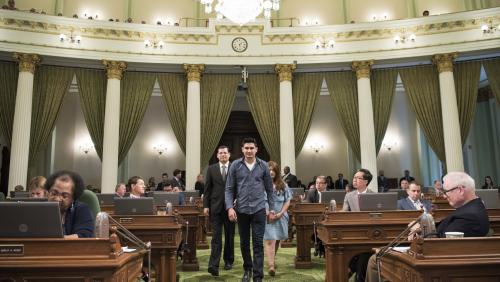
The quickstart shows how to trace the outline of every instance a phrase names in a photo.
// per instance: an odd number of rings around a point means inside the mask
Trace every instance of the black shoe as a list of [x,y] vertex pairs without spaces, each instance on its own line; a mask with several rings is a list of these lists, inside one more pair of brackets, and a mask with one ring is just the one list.
[[243,278],[242,276],[241,282],[250,282],[250,280],[252,277],[252,270],[245,270],[244,273]]
[[227,270],[231,270],[233,266],[231,263],[225,263],[224,269]]
[[255,278],[254,277],[253,282],[262,282],[262,279],[260,278]]
[[212,276],[215,276],[213,277],[219,276],[219,270],[215,268],[210,267],[209,266],[208,271]]

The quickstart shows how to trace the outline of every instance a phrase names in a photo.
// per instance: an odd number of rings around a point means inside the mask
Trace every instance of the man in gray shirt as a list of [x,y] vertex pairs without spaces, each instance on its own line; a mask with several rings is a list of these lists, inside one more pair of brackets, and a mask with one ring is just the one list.
[[[228,214],[229,220],[238,222],[238,226],[240,237],[240,248],[244,262],[243,266],[244,270],[244,274],[242,278],[242,282],[249,282],[253,274],[253,282],[262,281],[263,277],[263,259],[264,255],[263,244],[263,236],[265,231],[266,219],[266,201],[269,205],[269,219],[274,219],[273,183],[267,163],[256,157],[257,149],[257,144],[254,138],[244,138],[241,144],[244,157],[233,162],[229,169],[225,190],[225,204]],[[252,231],[253,259],[250,250],[250,231]]]

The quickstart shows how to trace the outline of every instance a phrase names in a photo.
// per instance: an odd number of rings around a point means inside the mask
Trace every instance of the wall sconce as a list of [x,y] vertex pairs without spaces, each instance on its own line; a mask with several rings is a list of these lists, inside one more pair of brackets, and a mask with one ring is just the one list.
[[333,48],[335,44],[335,41],[332,39],[327,41],[326,39],[317,39],[314,44],[315,48],[318,49],[323,48],[321,49]]
[[398,43],[415,42],[416,40],[416,35],[412,33],[409,36],[405,34],[401,36],[400,35],[396,35],[394,38],[394,41],[397,45]]
[[310,145],[310,148],[316,153],[318,153],[325,147],[321,144],[316,142],[316,143]]
[[82,39],[83,38],[79,35],[75,35],[72,31],[69,35],[67,35],[63,33],[60,34],[59,37],[60,42],[62,43],[66,42],[80,44]]
[[158,48],[162,49],[165,45],[166,44],[162,41],[161,40],[159,41],[155,39],[151,40],[147,40],[147,38],[144,42],[145,47],[147,48],[152,47],[154,48]]
[[87,143],[89,142],[85,143],[84,143],[79,146],[80,151],[85,154],[88,154],[94,147],[95,146],[91,143]]
[[154,149],[160,156],[166,152],[167,150],[167,145],[165,144],[158,144],[153,147],[153,151]]
[[391,151],[391,149],[395,148],[397,145],[398,144],[396,140],[384,140],[382,146],[383,144],[383,147],[387,149],[389,151]]
[[87,12],[84,12],[84,18],[89,19],[98,19],[99,16],[97,12],[95,15],[93,15]]
[[383,21],[388,20],[388,15],[389,14],[385,13],[381,16],[375,15],[377,14],[372,15],[372,19],[374,22],[377,21]]
[[485,34],[490,34],[494,33],[498,30],[500,29],[500,25],[496,26],[493,25],[492,22],[489,22],[489,23],[481,25],[481,29],[484,35]]

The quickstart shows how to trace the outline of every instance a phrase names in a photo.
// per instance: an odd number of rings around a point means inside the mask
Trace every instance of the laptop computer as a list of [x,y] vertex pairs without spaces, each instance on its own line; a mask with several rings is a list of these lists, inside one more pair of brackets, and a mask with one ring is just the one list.
[[18,197],[14,198],[11,198],[7,199],[7,201],[12,202],[47,202],[48,200],[48,198],[44,198],[26,197]]
[[325,191],[321,193],[321,202],[327,204],[329,204],[332,199],[335,199],[336,203],[343,203],[346,193],[345,191]]
[[397,189],[389,189],[388,192],[391,193],[397,193],[398,200],[403,198],[407,198],[408,196],[407,192],[405,192],[407,191],[399,188],[395,188]]
[[155,192],[153,195],[154,200],[154,204],[157,206],[162,206],[166,205],[166,202],[172,203],[174,205],[179,205],[179,192]]
[[13,198],[21,197],[24,198],[30,197],[30,193],[26,191],[11,191],[10,193],[10,197]]
[[299,188],[289,188],[291,192],[293,197],[298,197],[296,196],[304,195],[305,193],[304,189],[301,187]]
[[96,194],[97,197],[100,205],[113,205],[114,203],[114,198],[117,196],[113,193],[107,193],[103,194],[101,193],[99,194],[100,193]]
[[114,198],[114,213],[117,215],[151,215],[155,214],[154,211],[154,199],[151,197],[145,197],[141,198]]
[[482,199],[484,204],[487,209],[495,209],[500,208],[500,204],[499,197],[498,193],[499,193],[497,189],[487,189],[489,190],[484,189],[484,190],[480,189],[476,189],[476,195]]
[[19,237],[28,238],[34,237],[53,238],[63,238],[63,232],[60,211],[58,202],[0,202],[0,214],[4,215],[0,223],[0,237],[19,238]]
[[389,192],[387,193],[368,193],[360,194],[359,203],[360,211],[369,211],[390,210],[396,210],[397,206],[398,194]]

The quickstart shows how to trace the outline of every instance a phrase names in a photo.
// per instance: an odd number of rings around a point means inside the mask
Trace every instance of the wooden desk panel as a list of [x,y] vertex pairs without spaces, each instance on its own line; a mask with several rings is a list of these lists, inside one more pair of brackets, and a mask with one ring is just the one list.
[[0,256],[0,280],[11,279],[17,282],[26,281],[78,281],[121,282],[125,281],[136,282],[141,275],[143,259],[146,251],[140,251],[133,253],[122,253],[114,249],[110,239],[97,239],[93,238],[77,239],[37,239],[1,238],[0,245],[21,245],[24,249],[24,255],[18,256]]
[[197,205],[186,205],[184,206],[174,206],[174,211],[179,214],[180,220],[181,225],[182,223],[182,240],[186,240],[186,229],[187,231],[187,246],[189,251],[184,253],[183,257],[182,270],[185,271],[199,271],[199,263],[197,259],[197,232],[199,225],[199,211]]

